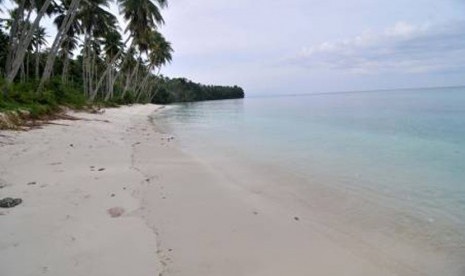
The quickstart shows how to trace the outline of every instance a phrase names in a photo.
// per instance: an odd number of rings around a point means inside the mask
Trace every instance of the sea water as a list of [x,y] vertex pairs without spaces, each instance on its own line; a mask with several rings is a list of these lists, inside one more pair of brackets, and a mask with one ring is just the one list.
[[[394,238],[418,239],[436,249],[445,251],[460,258],[465,251],[465,87],[310,94],[286,96],[260,96],[243,99],[179,104],[157,115],[157,122],[170,130],[185,151],[197,156],[208,157],[221,166],[221,162],[234,162],[242,164],[261,164],[278,169],[265,172],[267,178],[280,171],[295,176],[299,185],[308,187],[307,193],[299,191],[300,201],[318,202],[320,187],[339,192],[338,200],[334,200],[334,205],[341,204],[340,208],[326,208],[325,217],[341,218],[348,223],[374,229]],[[341,194],[349,198],[338,202]],[[332,198],[325,193],[326,202]],[[276,185],[288,185],[283,182]]]

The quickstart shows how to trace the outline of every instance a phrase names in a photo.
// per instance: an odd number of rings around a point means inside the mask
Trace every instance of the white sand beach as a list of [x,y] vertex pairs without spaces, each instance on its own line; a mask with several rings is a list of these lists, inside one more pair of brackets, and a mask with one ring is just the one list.
[[4,131],[0,133],[0,197],[22,198],[23,203],[13,208],[0,210],[0,275],[84,275],[88,276],[119,275],[181,275],[185,276],[274,275],[424,275],[422,271],[398,263],[371,258],[336,238],[329,229],[308,217],[302,218],[293,204],[283,207],[263,198],[259,192],[253,192],[236,184],[236,179],[223,174],[195,157],[182,152],[170,135],[157,132],[148,116],[161,107],[153,105],[137,105],[107,110],[102,114],[74,113],[81,120],[71,121],[55,121],[38,129],[21,132]]

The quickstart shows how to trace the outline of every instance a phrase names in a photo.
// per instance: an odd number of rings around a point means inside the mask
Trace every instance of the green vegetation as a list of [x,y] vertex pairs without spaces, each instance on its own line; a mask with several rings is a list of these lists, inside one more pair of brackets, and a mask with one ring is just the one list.
[[[0,111],[25,110],[33,117],[50,114],[59,110],[61,106],[80,108],[91,105],[111,105],[154,102],[159,103],[169,103],[177,101],[194,101],[243,97],[243,90],[237,87],[204,86],[184,79],[169,79],[159,75],[161,68],[171,61],[173,49],[171,45],[159,31],[159,27],[165,23],[161,11],[168,5],[166,0],[1,0],[0,3],[9,2],[11,9],[7,10],[2,6],[0,22]],[[47,17],[53,21],[56,28],[56,35],[50,38],[51,31],[41,26]],[[119,14],[124,20],[123,24],[119,22],[116,15],[111,12],[108,6],[115,1],[119,8]]]
[[9,93],[2,97],[0,97],[0,110],[5,111],[11,111],[20,110],[27,111],[31,119],[36,119],[45,115],[51,115],[61,109],[61,107],[68,107],[74,109],[80,109],[85,108],[88,104],[86,99],[82,93],[79,87],[74,87],[71,85],[64,85],[58,80],[54,80],[46,84],[47,85],[41,93],[36,93],[38,82],[16,83],[12,84],[9,88]]
[[152,101],[154,103],[165,104],[175,102],[186,102],[199,101],[214,100],[229,99],[244,98],[244,93],[243,89],[237,86],[229,87],[231,86],[216,86],[199,84],[183,78],[178,78],[172,79],[165,77],[160,77],[157,81],[157,90]]

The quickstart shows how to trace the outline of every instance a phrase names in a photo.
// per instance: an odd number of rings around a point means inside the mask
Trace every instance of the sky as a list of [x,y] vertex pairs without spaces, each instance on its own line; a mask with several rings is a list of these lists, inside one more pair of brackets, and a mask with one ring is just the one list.
[[208,84],[240,85],[250,94],[290,94],[421,87],[465,85],[465,0],[323,0],[291,0],[281,1],[259,0],[172,0],[164,15],[167,23],[161,30],[175,48],[173,63],[162,70],[163,75],[184,77]]
[[[256,0],[170,0],[168,9],[162,10],[166,23],[160,30],[172,44],[175,51],[172,63],[161,70],[162,74],[171,77],[185,77],[204,84],[237,85],[243,87],[248,95],[271,94],[298,94],[420,87],[453,86],[465,85],[465,0],[288,0],[284,1]],[[117,14],[118,10],[114,4],[111,9]],[[50,22],[43,22],[52,29]]]

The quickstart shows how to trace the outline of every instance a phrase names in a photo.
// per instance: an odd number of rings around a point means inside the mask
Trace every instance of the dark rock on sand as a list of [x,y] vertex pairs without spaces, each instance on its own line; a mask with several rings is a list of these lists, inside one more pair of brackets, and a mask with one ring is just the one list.
[[113,219],[114,218],[119,217],[126,211],[123,208],[119,207],[114,207],[107,210],[107,211]]
[[18,198],[15,199],[11,198],[5,198],[1,200],[0,201],[0,208],[11,208],[16,206],[22,203],[22,199]]

